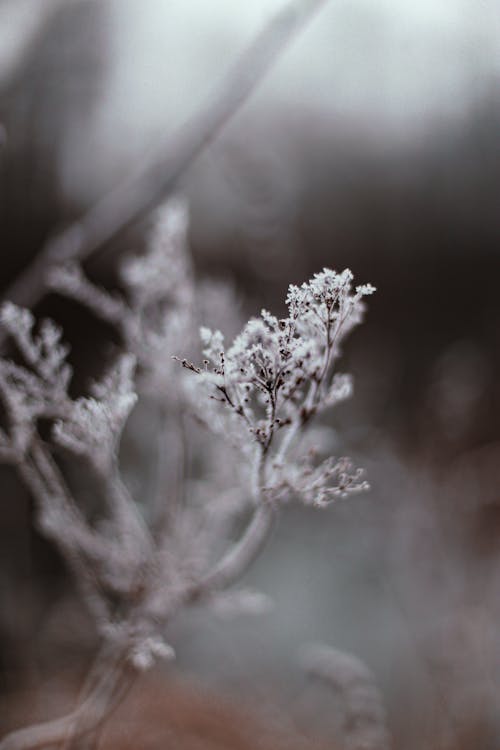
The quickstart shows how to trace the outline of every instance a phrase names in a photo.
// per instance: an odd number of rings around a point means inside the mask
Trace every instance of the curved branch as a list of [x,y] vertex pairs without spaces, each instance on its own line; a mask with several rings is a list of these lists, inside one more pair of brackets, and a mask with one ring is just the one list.
[[190,593],[190,598],[196,600],[209,595],[214,591],[226,588],[243,575],[253,562],[262,549],[272,531],[275,514],[273,506],[267,502],[259,505],[255,511],[243,535],[236,544],[232,547],[227,552],[215,566],[195,587]]
[[[46,291],[48,267],[68,261],[82,261],[94,254],[106,243],[161,202],[201,151],[214,140],[220,131],[239,109],[264,77],[289,42],[326,0],[292,0],[275,15],[225,77],[217,93],[182,127],[161,152],[152,158],[124,183],[99,201],[80,219],[48,241],[36,258],[2,295],[3,299],[9,299],[21,305],[32,306],[42,298]],[[0,344],[4,340],[0,331]]]

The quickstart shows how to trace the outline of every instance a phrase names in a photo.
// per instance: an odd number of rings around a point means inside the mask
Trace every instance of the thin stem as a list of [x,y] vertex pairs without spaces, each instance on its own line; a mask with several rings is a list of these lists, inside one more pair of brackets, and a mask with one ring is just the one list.
[[266,501],[257,507],[242,537],[226,553],[210,572],[189,591],[189,598],[196,600],[205,597],[218,590],[225,589],[244,574],[261,551],[271,532],[275,515],[273,506]]
[[171,529],[179,507],[182,501],[183,490],[187,468],[187,443],[183,409],[178,409],[176,414],[169,418],[168,411],[160,406],[159,411],[159,418],[158,441],[151,513],[151,532],[159,547],[161,547]]
[[17,469],[22,479],[33,495],[38,505],[38,517],[44,533],[48,534],[58,547],[75,575],[76,580],[82,591],[84,599],[95,617],[98,624],[108,623],[110,617],[109,608],[100,593],[97,577],[88,564],[87,556],[94,560],[101,559],[105,551],[85,522],[48,451],[39,442],[34,444],[32,451],[32,459],[23,460],[17,464]]
[[196,599],[208,595],[214,591],[226,588],[241,576],[249,567],[262,549],[272,530],[275,513],[273,504],[266,499],[263,494],[265,483],[265,471],[267,459],[266,452],[263,446],[259,445],[256,452],[253,486],[252,490],[256,504],[256,508],[242,536],[226,553],[209,573],[196,584],[189,596]]

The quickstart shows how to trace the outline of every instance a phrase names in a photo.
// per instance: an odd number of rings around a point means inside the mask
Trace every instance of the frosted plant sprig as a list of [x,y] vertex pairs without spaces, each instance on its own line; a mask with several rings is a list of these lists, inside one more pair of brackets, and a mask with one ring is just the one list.
[[0,324],[12,338],[25,361],[33,370],[40,380],[61,391],[66,390],[71,374],[66,358],[69,348],[61,342],[62,330],[50,320],[42,320],[38,334],[34,332],[35,318],[29,310],[20,308],[7,301],[0,309]]
[[[367,484],[345,459],[338,460],[330,459],[315,469],[307,459],[295,461],[293,466],[287,464],[286,458],[293,444],[310,420],[319,412],[349,397],[353,391],[350,375],[334,373],[334,366],[340,354],[340,346],[347,334],[361,321],[364,308],[363,298],[376,290],[369,283],[352,289],[353,274],[347,269],[340,273],[325,269],[300,286],[290,285],[287,296],[288,317],[281,319],[262,309],[260,317],[251,319],[229,348],[225,348],[223,333],[204,327],[200,330],[205,358],[201,367],[182,359],[181,364],[198,377],[194,389],[195,406],[210,426],[247,452],[252,443],[256,449],[257,464],[262,456],[259,484],[269,497],[281,497],[285,487],[299,493],[305,502],[320,505],[327,504],[335,497],[366,489]],[[207,406],[210,402],[213,406],[207,418]]]
[[[163,251],[184,253],[185,226],[167,209],[169,220],[142,261],[137,261],[130,279],[136,287],[128,301],[97,290],[80,272],[64,270],[58,281],[70,295],[121,327],[127,347],[104,378],[85,395],[73,400],[67,390],[71,373],[59,330],[51,323],[41,323],[37,333],[31,313],[7,305],[0,314],[25,364],[0,359],[0,399],[4,406],[6,430],[0,432],[0,459],[13,462],[35,498],[38,525],[63,553],[94,616],[108,669],[97,681],[93,696],[103,690],[108,696],[99,710],[103,717],[112,706],[114,692],[136,672],[149,668],[157,657],[171,658],[174,652],[162,638],[167,625],[183,607],[204,602],[224,616],[241,611],[259,612],[268,605],[266,598],[256,592],[221,595],[238,580],[257,557],[270,534],[278,504],[297,496],[306,504],[321,508],[336,499],[368,488],[360,471],[347,459],[328,458],[321,462],[301,445],[314,415],[352,395],[351,376],[333,372],[342,339],[362,319],[362,297],[374,290],[367,286],[351,291],[351,272],[324,271],[300,287],[289,287],[288,317],[280,320],[267,311],[249,321],[227,350],[221,332],[201,328],[205,359],[200,367],[184,359],[181,363],[196,376],[191,380],[198,418],[229,439],[243,452],[244,460],[237,462],[239,487],[229,490],[230,503],[218,491],[210,504],[195,502],[176,441],[160,443],[160,463],[172,446],[177,472],[158,473],[166,513],[153,515],[149,526],[122,478],[118,453],[121,434],[136,400],[136,364],[158,386],[148,393],[160,410],[178,416],[184,405],[179,384],[172,381],[173,368],[163,368],[169,345],[192,326],[192,278],[181,274],[189,265],[180,258],[174,278],[157,278],[150,265],[164,268],[164,256],[155,252],[164,237]],[[91,520],[74,496],[57,460],[61,448],[93,469],[102,501],[98,519]],[[238,512],[249,511],[241,536],[236,541],[229,527]],[[82,702],[82,721],[71,730],[83,733],[89,713]],[[40,417],[53,428],[40,433]],[[177,437],[179,424],[172,421],[172,433]]]
[[324,508],[339,498],[343,498],[369,489],[369,484],[364,478],[364,469],[354,467],[350,459],[346,457],[338,458],[330,457],[318,465],[314,464],[314,454],[310,451],[306,456],[302,457],[296,462],[274,462],[270,468],[270,473],[272,480],[269,489],[264,488],[264,492],[269,492],[273,497],[287,499],[291,496],[299,496],[305,504],[317,508]]
[[[33,494],[50,517],[51,537],[71,563],[89,602],[93,601],[104,640],[107,631],[117,637],[109,639],[88,675],[79,706],[64,718],[15,732],[0,742],[1,750],[16,750],[53,745],[73,746],[84,733],[87,747],[95,746],[94,728],[101,724],[131,686],[135,670],[148,667],[156,656],[169,656],[171,651],[158,636],[178,609],[234,582],[256,557],[271,527],[272,507],[263,501],[240,538],[202,578],[184,580],[181,559],[169,559],[170,551],[162,536],[141,535],[142,527],[136,523],[132,503],[116,474],[108,473],[110,498],[117,512],[111,522],[109,535],[88,524],[84,515],[79,514],[50,454],[50,447],[33,428],[30,453],[24,452],[20,469]],[[211,101],[201,117],[184,131],[184,138],[175,139],[175,149],[164,159],[152,162],[123,188],[114,191],[77,222],[51,240],[17,282],[7,291],[7,296],[32,305],[46,292],[50,270],[63,263],[75,263],[77,267],[125,227],[147,211],[178,177],[255,85],[285,42],[321,4],[321,0],[293,0],[281,10],[238,63],[221,94]],[[107,295],[70,268],[66,278],[58,281],[70,296],[91,308],[122,331],[125,352],[135,355],[152,395],[178,405],[178,392],[167,364],[172,341],[183,333],[191,312],[189,304],[164,317],[164,299],[149,306],[131,293],[130,299]],[[272,433],[265,437],[254,429],[252,435],[257,448],[255,499],[263,485],[265,464],[271,449]],[[160,277],[148,276],[146,287],[152,289]],[[106,601],[106,577],[115,594]],[[159,536],[160,548],[150,548]],[[259,402],[254,411],[267,410]],[[101,575],[100,567],[108,568],[106,576]],[[146,549],[137,556],[144,540]],[[123,605],[116,611],[116,598]],[[305,411],[302,426],[309,419]],[[177,296],[173,307],[180,307]],[[111,544],[116,554],[109,555]]]
[[[31,312],[7,303],[0,310],[0,323],[8,331],[20,354],[19,363],[0,357],[0,396],[5,424],[0,433],[0,459],[14,464],[35,498],[38,527],[57,544],[85,590],[85,595],[94,610],[99,610],[99,622],[111,616],[104,591],[130,592],[151,558],[147,535],[117,471],[118,446],[123,428],[136,399],[134,384],[135,359],[124,353],[101,381],[92,386],[91,395],[73,400],[68,392],[72,371],[66,359],[68,347],[61,343],[61,330],[51,321],[42,321],[35,332],[35,320]],[[84,457],[99,478],[108,507],[102,509],[113,529],[111,535],[103,524],[101,529],[94,528],[74,498],[54,455],[61,447],[78,458]],[[40,430],[41,422],[45,423],[44,432]]]

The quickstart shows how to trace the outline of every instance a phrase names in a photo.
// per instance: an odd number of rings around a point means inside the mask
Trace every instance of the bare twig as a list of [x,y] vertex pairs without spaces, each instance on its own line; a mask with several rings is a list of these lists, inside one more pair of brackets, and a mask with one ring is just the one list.
[[80,219],[49,240],[34,260],[3,294],[3,298],[31,307],[43,297],[47,288],[47,273],[54,264],[70,261],[82,261],[94,254],[107,242],[158,204],[172,189],[176,182],[203,149],[216,138],[220,131],[238,110],[264,77],[289,42],[326,0],[292,0],[272,18],[226,76],[217,92],[193,118],[189,120],[165,146],[123,184],[104,197]]

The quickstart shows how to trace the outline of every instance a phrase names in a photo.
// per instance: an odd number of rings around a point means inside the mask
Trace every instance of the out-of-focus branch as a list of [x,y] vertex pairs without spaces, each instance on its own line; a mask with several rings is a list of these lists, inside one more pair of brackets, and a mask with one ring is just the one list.
[[[53,19],[63,8],[69,4],[67,0],[4,0],[0,6],[0,92],[7,87],[25,61],[29,59],[30,53]],[[79,0],[69,0],[69,2],[76,2]]]
[[4,293],[3,297],[30,308],[41,299],[46,291],[48,270],[54,265],[73,260],[82,261],[94,254],[107,242],[158,204],[171,190],[179,178],[203,149],[214,140],[222,128],[238,110],[264,77],[289,42],[326,0],[292,0],[271,19],[223,80],[218,90],[199,112],[183,126],[171,140],[124,183],[103,198],[80,219],[49,240],[34,260]]
[[275,513],[272,505],[264,501],[255,511],[243,535],[235,545],[231,547],[214,568],[196,587],[196,593],[202,597],[211,593],[228,587],[243,575],[262,549],[272,529]]
[[174,521],[183,494],[186,475],[187,447],[186,443],[187,439],[182,408],[177,409],[173,419],[167,412],[165,407],[160,406],[158,410],[159,424],[154,483],[151,508],[151,525],[155,539],[162,545],[168,536],[171,525]]
[[[129,644],[124,643],[123,650],[118,650],[102,663],[101,678],[95,683],[90,685],[90,691],[78,708],[64,717],[13,732],[0,741],[0,750],[32,750],[66,742],[65,747],[71,747],[70,740],[93,731],[108,718],[112,710],[121,700],[137,676],[138,672],[129,659]],[[208,575],[195,587],[188,588],[175,604],[177,610],[190,600],[195,601],[229,585],[238,579],[255,558],[261,549],[270,532],[274,515],[271,504],[264,503],[257,508],[241,539],[235,544]],[[167,619],[174,615],[175,611],[169,610]]]
[[218,562],[192,589],[189,593],[189,598],[195,600],[209,597],[214,593],[228,587],[241,577],[260,553],[272,530],[275,514],[274,504],[265,495],[266,471],[268,458],[266,450],[259,444],[255,458],[252,494],[256,505],[252,517],[238,541],[231,547],[227,551]]

